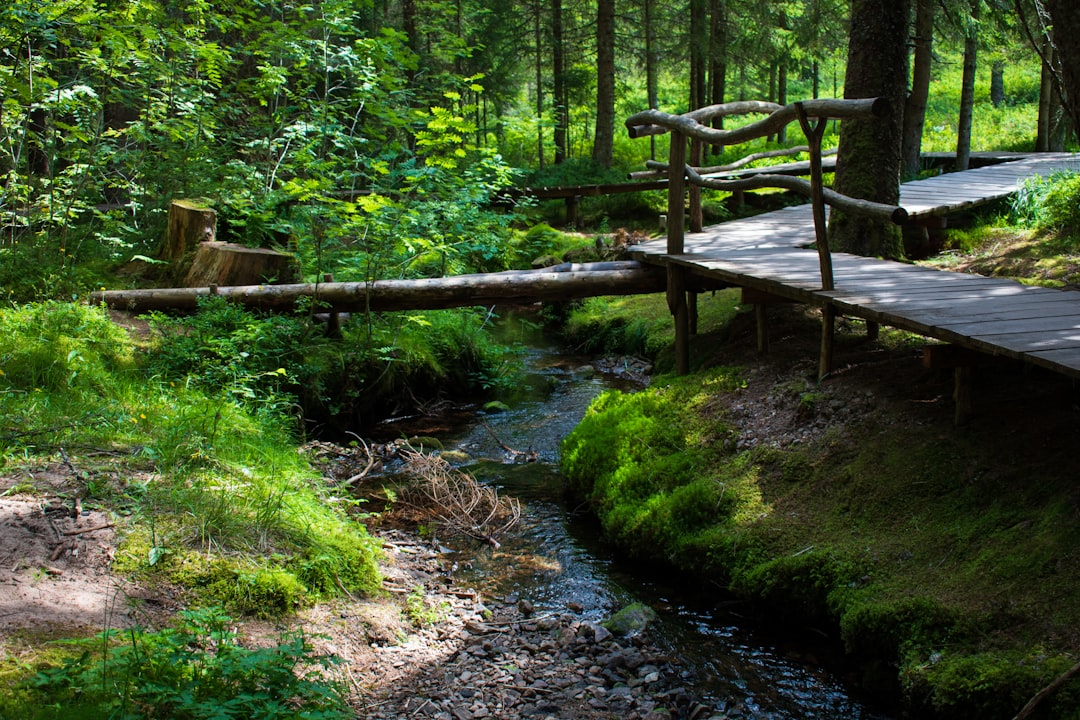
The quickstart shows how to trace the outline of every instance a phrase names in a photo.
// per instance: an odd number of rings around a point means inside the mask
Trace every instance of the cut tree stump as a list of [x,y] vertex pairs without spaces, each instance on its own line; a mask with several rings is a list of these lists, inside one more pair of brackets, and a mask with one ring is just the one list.
[[212,209],[204,206],[193,200],[178,199],[171,202],[169,209],[166,245],[163,259],[175,264],[191,254],[199,242],[214,241],[216,236],[216,212]]
[[183,282],[184,287],[241,286],[294,282],[297,278],[297,265],[294,255],[261,248],[251,248],[231,243],[213,241],[199,243],[193,262]]

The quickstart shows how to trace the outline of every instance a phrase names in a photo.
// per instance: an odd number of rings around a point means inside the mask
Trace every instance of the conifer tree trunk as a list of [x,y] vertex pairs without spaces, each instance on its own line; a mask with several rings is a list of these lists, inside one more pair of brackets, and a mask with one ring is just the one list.
[[[727,18],[724,0],[711,0],[710,17],[711,24],[709,57],[710,95],[708,104],[720,104],[725,102],[726,88],[727,54]],[[719,155],[723,153],[723,146],[714,144],[711,148],[713,155]],[[723,117],[716,117],[713,122],[713,128],[723,128]]]
[[[658,60],[656,53],[656,36],[653,0],[643,0],[643,18],[645,41],[645,57],[647,96],[648,105],[650,109],[658,109],[658,72],[657,68]],[[656,160],[656,136],[650,135],[650,158]]]
[[615,25],[615,0],[598,0],[597,7],[597,99],[596,122],[592,160],[605,167],[610,167],[613,160],[613,151],[615,116],[615,62],[614,57]]
[[902,178],[909,179],[917,177],[920,170],[921,143],[924,127],[931,75],[934,16],[936,7],[936,0],[917,0],[915,25],[914,56],[911,90],[906,100],[903,120],[902,163]]
[[970,0],[970,13],[971,23],[966,30],[958,127],[958,137],[955,169],[959,171],[968,169],[971,149],[971,133],[973,120],[975,76],[977,63],[978,35],[978,23],[981,7],[981,0]]
[[1006,96],[1004,81],[1004,69],[1005,65],[1003,60],[998,59],[993,62],[991,73],[991,84],[990,91],[992,104],[996,108],[1000,106],[1005,102]]
[[[845,120],[842,124],[834,189],[849,196],[894,204],[899,200],[900,143],[901,123],[907,73],[909,0],[852,0],[851,24],[844,95],[847,99],[881,97],[889,100],[893,109],[889,117],[860,120]],[[831,212],[829,232],[831,249],[864,255],[891,258],[903,258],[900,228],[887,222],[854,215],[835,210]]]
[[1045,5],[1050,14],[1052,22],[1053,42],[1059,56],[1061,77],[1061,100],[1074,130],[1080,132],[1080,41],[1080,3],[1075,0],[1044,0]]
[[554,141],[555,150],[554,163],[562,163],[567,157],[568,100],[566,90],[565,77],[563,35],[562,0],[552,0],[552,61],[553,83],[553,104],[555,116]]
[[1050,151],[1051,123],[1055,87],[1052,73],[1053,51],[1052,45],[1047,41],[1043,43],[1044,60],[1042,64],[1038,113],[1036,147],[1036,152],[1045,152]]
[[543,121],[543,51],[541,15],[541,7],[540,0],[536,0],[534,7],[534,29],[535,63],[537,147],[538,159],[538,166],[541,170],[545,167]]
[[689,103],[689,109],[693,110],[702,107],[706,104],[706,74],[708,41],[707,0],[690,0],[690,11],[689,26],[690,36],[689,45],[690,73],[689,84],[690,88]]

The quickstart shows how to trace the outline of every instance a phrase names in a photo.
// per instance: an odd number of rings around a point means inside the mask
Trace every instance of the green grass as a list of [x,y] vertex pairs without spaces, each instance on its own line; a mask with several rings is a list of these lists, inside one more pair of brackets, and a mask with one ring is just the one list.
[[[660,368],[673,368],[674,360],[671,350],[674,340],[674,328],[664,294],[589,298],[571,310],[566,319],[563,330],[566,341],[580,351],[592,353],[641,354],[658,361]],[[698,323],[700,334],[694,355],[698,357],[707,356],[707,343],[716,341],[717,336],[709,333],[727,326],[740,309],[738,290],[730,289],[698,295]]]
[[[716,399],[740,385],[738,370],[716,368],[686,378],[655,380],[653,388],[631,395],[610,392],[599,398],[563,445],[563,465],[572,492],[592,505],[608,538],[637,558],[663,563],[723,585],[752,601],[770,620],[835,628],[854,657],[897,664],[907,699],[928,716],[1006,718],[1071,663],[1073,628],[1080,624],[1080,601],[1074,582],[1080,571],[1080,525],[1073,511],[1079,501],[1065,433],[1043,434],[1039,457],[1016,455],[1023,438],[1000,442],[996,424],[964,433],[943,433],[939,427],[900,423],[890,416],[872,417],[802,448],[737,451]],[[1069,685],[1055,701],[1058,718],[1080,694],[1080,687]],[[1032,428],[1030,442],[1039,443],[1040,431]]]
[[0,331],[9,341],[0,353],[0,473],[16,478],[65,454],[83,471],[69,492],[125,508],[130,515],[120,522],[125,538],[117,557],[118,569],[173,581],[204,577],[205,600],[227,605],[233,611],[267,614],[291,611],[299,603],[342,592],[374,593],[379,584],[374,543],[363,528],[332,507],[341,506],[296,450],[287,415],[263,411],[226,390],[214,394],[185,382],[148,377],[135,363],[133,344],[101,309],[51,302],[0,310]]

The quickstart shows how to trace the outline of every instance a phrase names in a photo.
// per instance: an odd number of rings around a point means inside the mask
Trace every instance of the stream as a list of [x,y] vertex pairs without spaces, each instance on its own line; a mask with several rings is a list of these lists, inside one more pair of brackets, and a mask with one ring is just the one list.
[[[560,441],[575,427],[593,398],[608,388],[632,389],[616,375],[596,373],[587,358],[564,355],[533,331],[525,342],[528,373],[508,411],[477,414],[454,430],[435,434],[447,449],[464,451],[472,459],[460,468],[521,501],[522,521],[502,538],[499,551],[470,542],[455,542],[462,578],[496,597],[528,599],[538,610],[573,610],[589,620],[601,621],[632,602],[643,602],[658,611],[655,642],[683,662],[698,698],[733,717],[803,720],[818,719],[888,720],[890,715],[859,697],[844,681],[830,641],[823,637],[786,638],[739,614],[739,606],[723,589],[695,587],[681,579],[644,572],[601,543],[594,517],[563,504],[558,459]],[[535,462],[518,462],[503,446],[536,454]]]

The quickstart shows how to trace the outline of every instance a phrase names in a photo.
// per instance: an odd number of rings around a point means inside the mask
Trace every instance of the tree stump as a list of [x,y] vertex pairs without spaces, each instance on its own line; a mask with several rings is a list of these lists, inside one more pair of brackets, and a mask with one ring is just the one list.
[[216,213],[213,209],[205,207],[193,200],[172,200],[169,210],[166,243],[163,259],[175,264],[189,255],[200,242],[214,241],[216,236]]
[[296,260],[293,255],[263,248],[251,248],[231,243],[212,241],[199,243],[191,267],[183,281],[184,287],[237,286],[295,282],[298,274]]

